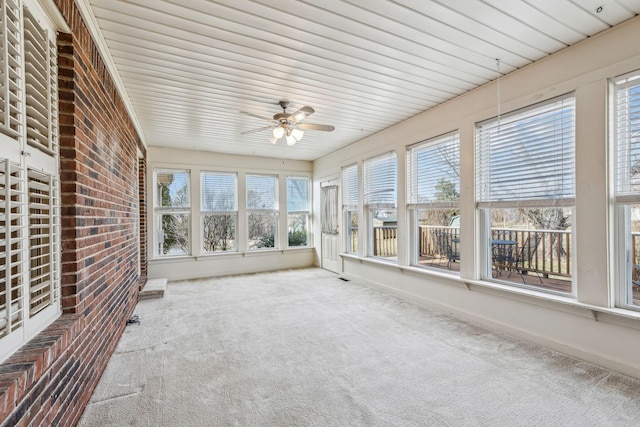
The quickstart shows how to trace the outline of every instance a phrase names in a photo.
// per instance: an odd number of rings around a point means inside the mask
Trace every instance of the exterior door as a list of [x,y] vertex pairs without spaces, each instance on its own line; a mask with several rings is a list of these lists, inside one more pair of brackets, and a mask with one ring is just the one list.
[[338,185],[327,185],[322,187],[321,196],[321,224],[322,238],[321,242],[322,268],[336,273],[340,273],[339,249],[340,239],[338,229]]

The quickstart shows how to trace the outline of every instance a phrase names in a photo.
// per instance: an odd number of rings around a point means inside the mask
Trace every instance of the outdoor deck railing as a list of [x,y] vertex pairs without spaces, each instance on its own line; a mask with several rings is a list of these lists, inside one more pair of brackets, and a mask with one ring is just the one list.
[[[544,277],[555,276],[570,278],[572,266],[571,255],[572,251],[571,232],[555,230],[515,229],[493,228],[491,239],[510,240],[516,241],[514,257],[518,255],[517,248],[521,248],[528,238],[534,239],[533,235],[537,233],[540,237],[540,242],[532,253],[530,259],[520,264],[520,270],[538,273]],[[435,239],[436,231],[449,234],[454,242],[459,240],[459,228],[455,227],[435,226],[419,226],[419,249],[421,257],[432,258],[439,256]],[[397,226],[374,227],[373,256],[390,257],[397,256]],[[350,240],[355,250],[357,239],[357,229],[352,229]],[[640,233],[633,235],[634,241],[633,247],[635,252],[636,240],[640,244]],[[640,254],[640,245],[637,253]]]

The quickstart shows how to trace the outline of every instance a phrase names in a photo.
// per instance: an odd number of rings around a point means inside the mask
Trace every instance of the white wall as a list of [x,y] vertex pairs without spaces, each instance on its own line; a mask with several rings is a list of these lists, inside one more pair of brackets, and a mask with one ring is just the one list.
[[[343,275],[361,279],[379,288],[425,304],[433,305],[466,318],[640,378],[640,312],[613,308],[614,274],[609,266],[612,231],[610,216],[608,121],[609,79],[640,68],[640,16],[625,23],[501,78],[501,109],[504,113],[570,92],[576,93],[576,213],[573,227],[576,250],[573,296],[563,297],[481,281],[476,254],[478,236],[474,189],[474,123],[497,116],[495,83],[486,85],[314,162],[314,183],[322,182],[326,177],[339,176],[341,167],[395,149],[399,159],[398,175],[399,264],[388,264],[360,257],[343,256]],[[461,269],[459,278],[407,266],[407,229],[404,199],[404,170],[406,146],[454,130],[461,132]]]
[[[283,269],[307,267],[313,265],[315,252],[311,246],[307,248],[285,248],[287,240],[287,220],[285,199],[286,191],[286,177],[291,176],[312,176],[312,162],[248,156],[240,156],[198,151],[151,147],[148,151],[147,165],[148,235],[148,252],[149,256],[148,277],[176,280]],[[278,175],[280,207],[278,234],[281,249],[246,250],[246,228],[239,224],[237,231],[238,252],[210,254],[201,254],[199,214],[200,199],[199,184],[201,171],[234,172],[238,174],[238,222],[245,221],[245,178],[247,173]],[[170,258],[157,256],[155,252],[157,224],[153,209],[153,172],[155,168],[185,169],[190,170],[191,183],[192,255]],[[313,232],[309,240],[313,246]]]

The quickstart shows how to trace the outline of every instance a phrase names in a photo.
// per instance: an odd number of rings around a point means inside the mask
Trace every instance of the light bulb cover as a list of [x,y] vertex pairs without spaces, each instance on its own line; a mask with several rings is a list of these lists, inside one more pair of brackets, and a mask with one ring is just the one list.
[[276,144],[279,138],[278,138],[273,135],[270,136],[270,141],[272,144]]
[[304,134],[304,133],[302,130],[298,129],[293,129],[291,133],[291,135],[297,140],[295,141],[300,141],[302,138]]
[[277,139],[281,138],[284,135],[285,131],[282,127],[279,126],[273,129],[273,136]]
[[295,145],[295,144],[297,141],[295,137],[291,135],[286,135],[286,139],[287,145],[291,146]]

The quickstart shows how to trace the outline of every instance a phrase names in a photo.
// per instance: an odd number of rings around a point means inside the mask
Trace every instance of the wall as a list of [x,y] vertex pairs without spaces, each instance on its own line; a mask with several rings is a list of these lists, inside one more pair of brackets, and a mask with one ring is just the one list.
[[[287,242],[286,205],[283,198],[286,193],[286,176],[312,176],[312,162],[248,156],[240,156],[207,152],[150,147],[148,153],[147,194],[153,195],[153,168],[189,169],[191,178],[192,256],[169,258],[161,258],[154,254],[157,233],[149,232],[148,244],[149,262],[148,273],[150,278],[166,278],[170,280],[177,280],[293,268],[307,267],[312,265],[314,252],[312,248],[300,248],[246,251],[243,247],[243,243],[246,239],[246,227],[242,227],[245,216],[245,177],[247,173],[260,173],[278,176],[280,203],[279,228],[279,242]],[[238,252],[223,253],[204,255],[200,253],[200,225],[198,219],[200,202],[199,183],[201,171],[213,171],[234,172],[238,173],[238,225],[237,230]],[[149,230],[157,230],[156,220],[152,211],[153,199],[149,198],[148,216]]]
[[[343,275],[363,280],[373,286],[423,304],[434,306],[468,319],[548,346],[564,352],[640,378],[640,312],[615,308],[612,299],[615,276],[609,266],[612,231],[610,216],[608,127],[607,108],[609,96],[608,79],[640,68],[640,45],[631,41],[640,39],[640,16],[501,78],[501,109],[504,113],[570,92],[575,92],[577,117],[576,126],[576,215],[573,228],[577,258],[574,279],[575,294],[564,297],[482,281],[477,258],[478,217],[475,210],[474,187],[474,123],[497,116],[495,82],[470,92],[314,162],[314,184],[339,175],[342,167],[391,150],[398,152],[398,207],[399,229],[398,264],[390,264],[366,258],[364,253],[342,257]],[[410,257],[404,177],[406,145],[455,130],[459,130],[461,145],[461,269],[459,278],[408,266]],[[320,214],[316,204],[314,214]]]
[[72,31],[72,35],[60,35],[58,41],[61,151],[62,241],[62,316],[0,366],[0,425],[5,426],[38,425],[72,425],[77,422],[99,379],[137,302],[139,271],[139,231],[138,151],[144,150],[114,85],[72,0],[56,0]]

